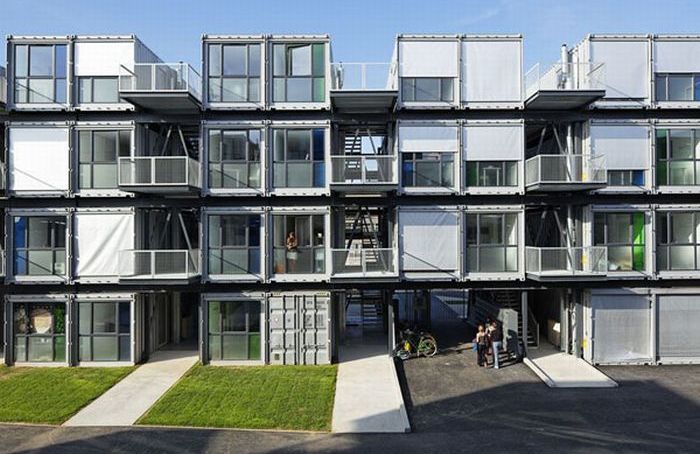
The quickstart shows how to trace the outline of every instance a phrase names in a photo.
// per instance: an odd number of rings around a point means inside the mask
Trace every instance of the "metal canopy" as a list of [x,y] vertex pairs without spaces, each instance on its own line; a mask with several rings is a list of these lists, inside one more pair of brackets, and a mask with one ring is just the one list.
[[574,90],[569,89],[565,90],[539,90],[532,94],[525,102],[526,109],[541,110],[575,110],[584,108],[605,96],[605,90]]
[[154,111],[162,111],[170,113],[176,112],[187,113],[199,112],[201,109],[201,103],[190,93],[185,91],[173,92],[157,92],[133,90],[126,91],[121,89],[119,97],[126,101],[144,109]]
[[393,110],[398,96],[398,90],[369,90],[365,89],[351,90],[343,89],[345,90],[331,90],[330,94],[332,105],[335,110],[346,112],[384,112]]

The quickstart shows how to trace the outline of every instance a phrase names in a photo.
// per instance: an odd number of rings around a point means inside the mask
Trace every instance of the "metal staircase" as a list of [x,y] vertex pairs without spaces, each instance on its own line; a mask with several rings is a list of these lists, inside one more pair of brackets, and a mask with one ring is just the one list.
[[383,331],[384,325],[384,312],[385,312],[381,290],[360,290],[346,293],[346,306],[359,305],[359,309],[360,320],[357,321],[362,328],[363,332],[379,332]]
[[[522,333],[523,323],[522,304],[521,306],[520,292],[511,290],[500,290],[489,292],[491,301],[501,307],[514,310],[518,315],[518,334]],[[528,323],[527,344],[528,348],[537,348],[539,345],[539,326],[532,312],[528,307]]]

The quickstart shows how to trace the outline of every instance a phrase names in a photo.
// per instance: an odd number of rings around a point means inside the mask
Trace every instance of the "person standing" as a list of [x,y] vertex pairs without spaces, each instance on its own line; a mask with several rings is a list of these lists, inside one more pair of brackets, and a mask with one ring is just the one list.
[[488,346],[488,341],[486,333],[483,325],[479,325],[475,340],[477,347],[477,360],[478,366],[482,367],[486,367],[486,363],[487,361],[486,357],[486,353]]
[[494,369],[499,369],[499,354],[502,347],[503,338],[503,334],[501,329],[497,321],[493,321],[491,327],[489,338],[490,338],[493,358],[493,365]]
[[287,236],[285,241],[287,265],[288,269],[284,271],[293,273],[297,271],[298,249],[298,243],[296,235],[294,231],[290,231]]

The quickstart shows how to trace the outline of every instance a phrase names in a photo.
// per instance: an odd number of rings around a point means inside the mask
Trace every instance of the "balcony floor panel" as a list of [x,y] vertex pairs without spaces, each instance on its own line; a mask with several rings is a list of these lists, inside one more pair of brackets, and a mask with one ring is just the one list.
[[194,186],[186,185],[120,185],[119,188],[124,191],[130,192],[152,194],[175,195],[196,195],[200,193],[201,188]]
[[592,182],[583,182],[579,183],[569,182],[554,182],[550,183],[546,182],[541,182],[537,183],[526,185],[526,192],[564,192],[587,191],[599,189],[607,187],[607,182],[602,182],[598,183]]
[[541,110],[574,110],[586,107],[605,96],[605,90],[571,90],[563,89],[561,90],[543,90],[537,91],[528,98],[525,102],[526,109]]
[[352,112],[382,112],[392,110],[396,102],[398,95],[398,90],[369,90],[358,89],[356,90],[331,90],[330,94],[333,107],[339,111]]
[[607,273],[582,272],[574,272],[563,270],[555,270],[553,271],[548,271],[536,273],[534,272],[527,272],[526,274],[529,279],[541,282],[565,281],[569,280],[584,281],[592,281],[607,280]]
[[201,102],[190,93],[185,91],[177,92],[160,92],[138,91],[120,91],[120,97],[125,100],[144,109],[156,111],[179,112],[186,112],[190,113],[197,112],[201,109]]

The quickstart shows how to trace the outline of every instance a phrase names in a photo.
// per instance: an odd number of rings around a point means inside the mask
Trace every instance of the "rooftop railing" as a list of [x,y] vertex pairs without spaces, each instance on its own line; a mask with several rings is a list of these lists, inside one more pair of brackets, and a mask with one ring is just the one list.
[[332,275],[336,276],[341,275],[347,275],[365,277],[375,275],[390,275],[395,273],[394,262],[394,258],[396,254],[396,250],[389,248],[351,248],[349,249],[331,249]]
[[579,155],[561,154],[563,155],[538,155],[526,160],[526,186],[541,184],[580,184],[584,183],[595,184],[606,184],[607,177],[606,161],[604,155],[577,154]]
[[539,91],[552,90],[601,90],[605,89],[605,65],[602,63],[596,63],[589,62],[585,63],[569,63],[563,66],[560,62],[547,67],[542,67],[539,63],[534,65],[524,76],[526,99],[531,97],[535,93]]
[[185,63],[136,63],[132,70],[121,64],[119,75],[119,92],[130,92],[175,93],[184,92],[189,93],[198,100],[201,100],[201,94],[202,80],[200,75],[189,65]]
[[146,156],[142,157],[119,157],[119,186],[161,186],[165,187],[179,186],[200,187],[200,163],[194,159],[186,156]]
[[397,157],[386,155],[371,155],[349,156],[346,155],[342,156],[331,156],[331,172],[332,176],[331,181],[332,184],[380,184],[395,183],[394,174],[394,163]]
[[119,277],[123,279],[187,279],[199,275],[199,249],[183,250],[125,250],[119,251],[118,261]]
[[340,63],[331,63],[331,79],[332,83],[331,90],[392,90],[396,89],[396,65],[392,63]]
[[591,246],[587,247],[526,247],[526,272],[536,274],[566,275],[585,274],[606,274],[608,267],[607,248],[598,246]]

